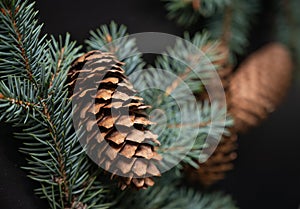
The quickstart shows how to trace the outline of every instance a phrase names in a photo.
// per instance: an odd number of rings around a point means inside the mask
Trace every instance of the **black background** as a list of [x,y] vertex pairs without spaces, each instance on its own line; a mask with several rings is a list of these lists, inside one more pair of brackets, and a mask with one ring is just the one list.
[[[236,168],[228,174],[226,179],[215,186],[232,195],[241,209],[298,209],[300,202],[300,162],[300,154],[299,125],[300,111],[298,110],[300,103],[299,85],[295,81],[282,106],[276,112],[272,114],[266,122],[246,135],[239,137],[239,158],[235,161]],[[166,19],[166,12],[160,0],[118,0],[102,1],[96,0],[76,1],[66,0],[62,1],[56,0],[37,2],[36,8],[40,11],[40,20],[45,23],[44,33],[57,35],[70,32],[73,39],[81,43],[87,38],[89,30],[97,28],[100,24],[107,24],[112,20],[127,25],[130,33],[143,32],[163,32],[181,36],[185,28],[180,27],[173,22]],[[47,208],[47,204],[33,195],[33,189],[36,185],[26,177],[26,173],[18,167],[26,164],[23,155],[16,150],[20,143],[13,139],[11,126],[1,124],[0,137],[0,208],[17,209],[36,209]],[[248,52],[255,50],[264,43],[272,40],[273,16],[270,6],[272,1],[265,1],[263,12],[258,16],[259,23],[251,30],[251,45]],[[191,31],[196,31],[198,26],[194,26]]]

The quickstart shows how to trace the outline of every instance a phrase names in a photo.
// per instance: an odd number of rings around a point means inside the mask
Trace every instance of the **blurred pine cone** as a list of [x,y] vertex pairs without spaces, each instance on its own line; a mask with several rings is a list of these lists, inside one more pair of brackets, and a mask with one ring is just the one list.
[[290,84],[292,73],[293,65],[290,53],[284,46],[278,43],[272,43],[265,46],[248,57],[241,65],[230,81],[228,95],[228,101],[229,111],[235,119],[235,123],[234,127],[237,132],[245,132],[250,128],[256,126],[272,112],[280,103],[285,95]]
[[[237,136],[236,133],[245,132],[251,127],[256,126],[272,112],[279,104],[286,93],[290,83],[293,65],[289,52],[283,45],[276,43],[271,43],[254,53],[242,63],[236,73],[232,75],[232,67],[228,66],[226,61],[226,57],[217,63],[221,67],[218,71],[221,80],[226,94],[228,108],[235,121],[234,126],[231,130],[231,137],[224,136],[212,156],[204,163],[199,165],[199,169],[188,168],[185,170],[190,182],[196,182],[206,187],[211,185],[217,181],[223,179],[226,171],[233,169],[232,161],[237,157],[235,150],[237,146],[236,140]],[[219,52],[227,52],[220,44]]]
[[223,179],[225,177],[225,173],[234,168],[233,161],[236,159],[237,155],[235,151],[237,148],[237,135],[232,132],[231,136],[223,136],[220,142],[217,147],[213,153],[206,162],[202,163],[198,163],[199,167],[198,169],[193,168],[189,166],[185,171],[187,178],[188,182],[192,184],[199,184],[205,187],[209,187],[218,181]]
[[147,119],[145,111],[149,106],[145,105],[142,98],[135,96],[136,92],[132,85],[124,74],[124,70],[120,67],[124,64],[117,61],[115,57],[108,53],[103,53],[99,51],[92,51],[77,59],[72,66],[69,72],[69,85],[72,98],[77,104],[74,113],[80,117],[80,125],[85,126],[89,137],[84,140],[87,145],[87,152],[97,164],[112,172],[112,176],[118,176],[122,190],[131,185],[137,188],[145,188],[154,184],[152,176],[160,176],[160,172],[155,164],[161,159],[154,148],[160,144],[156,135],[151,132],[146,127],[152,123]]

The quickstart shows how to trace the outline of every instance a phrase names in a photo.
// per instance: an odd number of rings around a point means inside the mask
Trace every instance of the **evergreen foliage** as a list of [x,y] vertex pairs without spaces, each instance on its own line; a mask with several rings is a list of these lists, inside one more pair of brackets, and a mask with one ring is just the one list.
[[229,47],[230,51],[232,52],[231,61],[235,63],[235,56],[243,54],[245,52],[245,48],[249,45],[249,39],[250,25],[254,22],[255,18],[255,14],[257,14],[259,9],[259,5],[258,0],[251,0],[247,1],[243,0],[242,1],[238,0],[232,0],[230,4],[223,9],[222,11],[217,13],[208,20],[209,26],[209,30],[214,38],[220,39],[225,45]]
[[296,66],[299,67],[300,65],[299,59],[300,57],[300,42],[299,38],[300,32],[300,26],[299,9],[298,9],[300,5],[299,1],[295,0],[287,0],[285,1],[281,0],[277,0],[276,2],[276,6],[274,12],[276,15],[277,13],[276,20],[276,28],[277,39],[285,44],[290,48],[293,53],[294,57],[294,61],[296,62]]
[[[198,33],[192,38],[186,33],[184,39],[178,39],[173,48],[169,48],[165,54],[157,57],[155,68],[151,68],[144,70],[140,73],[132,75],[132,73],[131,69],[140,70],[142,60],[139,56],[139,59],[128,61],[130,68],[125,68],[126,74],[131,75],[130,79],[137,89],[150,89],[146,91],[140,92],[140,96],[145,100],[146,104],[151,104],[153,110],[158,109],[165,113],[166,117],[154,118],[157,124],[152,127],[153,132],[159,135],[161,145],[159,151],[164,157],[164,162],[166,166],[182,159],[182,163],[187,163],[195,168],[199,166],[194,162],[201,158],[201,150],[206,146],[205,141],[210,129],[213,128],[214,136],[218,141],[223,132],[223,128],[219,129],[212,123],[211,119],[212,113],[219,115],[219,124],[225,123],[227,127],[232,125],[232,120],[226,120],[226,107],[221,108],[215,104],[210,106],[208,102],[204,104],[191,100],[196,98],[192,95],[187,95],[187,89],[189,89],[194,93],[203,92],[204,90],[202,82],[211,76],[209,72],[215,70],[215,66],[211,63],[223,58],[223,55],[215,53],[218,42],[212,40],[207,32],[203,32],[203,34]],[[118,58],[122,60],[122,55],[119,51],[129,54],[131,49],[138,54],[134,39],[130,40],[128,45],[118,43],[126,41],[120,38],[120,34],[126,34],[126,28],[123,26],[118,27],[113,21],[109,26],[102,26],[102,32],[98,32],[97,36],[95,32],[91,32],[93,39],[86,41],[91,49],[101,49],[115,54]],[[183,80],[175,85],[170,76],[165,71],[175,74],[177,77]],[[159,88],[166,82],[164,78],[170,78],[170,86],[163,87],[163,90],[151,89],[154,87]],[[207,47],[205,55],[200,53],[200,57],[195,57],[196,59],[191,61],[191,57],[195,56],[203,47]],[[106,41],[108,36],[113,37],[108,45]],[[182,112],[187,114],[183,116],[189,121],[183,121]],[[164,71],[157,71],[154,69],[161,69]],[[118,51],[114,51],[117,47]]]
[[1,55],[0,66],[1,72],[0,76],[3,81],[10,75],[21,75],[27,77],[37,85],[37,79],[40,67],[39,65],[46,59],[44,52],[48,43],[45,40],[45,36],[41,37],[41,31],[42,25],[39,25],[37,19],[36,21],[37,12],[33,10],[34,3],[29,4],[25,3],[21,4],[18,0],[13,6],[8,8],[4,2],[0,2],[1,11],[0,14],[1,23],[0,28],[0,41]]
[[[193,93],[200,93],[204,91],[204,84],[205,80],[209,80],[212,76],[210,72],[217,70],[219,66],[211,63],[213,63],[224,58],[224,54],[219,54],[216,50],[220,43],[217,41],[212,39],[211,34],[206,31],[201,32],[203,33],[198,32],[192,38],[189,33],[185,32],[183,39],[177,39],[177,40],[173,48],[169,48],[166,53],[166,55],[158,56],[156,60],[155,67],[160,69],[164,69],[170,71],[174,73],[184,80],[182,81],[187,84]],[[205,49],[205,53],[203,52]]]
[[80,47],[76,47],[76,43],[70,41],[70,37],[67,33],[65,40],[61,38],[57,42],[53,37],[49,42],[44,38],[38,39],[41,27],[36,24],[35,15],[33,4],[27,5],[27,1],[23,2],[17,1],[12,9],[1,5],[3,9],[1,19],[2,33],[7,35],[2,39],[0,47],[1,53],[5,55],[1,60],[1,73],[3,78],[0,83],[1,101],[1,119],[9,122],[18,127],[22,128],[22,132],[15,133],[16,138],[21,139],[24,145],[20,150],[27,155],[28,165],[24,169],[28,170],[30,178],[39,182],[41,186],[35,191],[39,196],[47,199],[51,208],[74,208],[80,205],[88,205],[88,208],[107,208],[107,204],[103,202],[103,195],[107,193],[104,184],[100,183],[92,172],[91,165],[78,141],[72,128],[71,102],[68,98],[68,90],[66,86],[66,79],[71,62],[78,56]]
[[110,52],[114,54],[121,61],[125,63],[124,69],[129,76],[135,69],[142,69],[145,64],[141,57],[141,54],[139,53],[134,39],[130,37],[127,31],[127,27],[123,25],[118,26],[113,20],[109,25],[103,25],[99,28],[94,31],[90,31],[90,38],[85,41],[88,50],[98,50],[106,52]]
[[[9,2],[1,2],[0,23],[0,74],[1,78],[0,87],[0,119],[23,129],[15,134],[16,138],[22,141],[24,145],[21,149],[28,161],[28,165],[24,167],[28,172],[30,178],[40,183],[40,187],[36,189],[36,193],[42,198],[46,199],[51,209],[66,208],[127,208],[135,204],[134,208],[199,208],[204,209],[227,208],[235,208],[231,199],[218,193],[208,194],[179,186],[181,179],[180,169],[183,164],[188,164],[197,168],[195,161],[199,159],[202,149],[207,146],[204,140],[211,129],[216,140],[223,130],[219,125],[223,123],[227,126],[231,126],[232,120],[223,120],[226,116],[226,112],[216,104],[204,103],[190,103],[183,94],[186,87],[183,83],[187,83],[194,93],[203,92],[203,82],[196,77],[207,78],[207,72],[216,66],[210,65],[207,69],[207,60],[217,60],[222,58],[213,52],[218,42],[212,42],[207,33],[197,34],[192,38],[186,35],[186,39],[198,47],[210,46],[206,53],[207,58],[197,64],[202,67],[195,71],[186,72],[183,63],[169,59],[163,56],[157,59],[157,66],[182,77],[184,82],[180,83],[168,93],[159,91],[145,92],[139,92],[147,103],[164,111],[167,115],[166,120],[161,121],[168,127],[163,131],[159,123],[153,127],[154,131],[160,135],[162,145],[159,151],[164,155],[166,164],[170,163],[175,159],[182,159],[181,164],[163,176],[156,186],[145,191],[134,192],[130,190],[123,192],[117,190],[114,182],[107,179],[103,171],[90,160],[81,146],[72,127],[72,107],[67,86],[67,74],[71,64],[80,54],[81,47],[71,40],[69,34],[57,40],[53,37],[41,36],[41,26],[36,19],[37,12],[33,9],[34,4],[19,0]],[[135,71],[143,68],[145,64],[138,52],[134,39],[126,38],[126,28],[113,22],[108,26],[103,26],[95,32],[91,32],[91,38],[86,41],[89,49],[98,49],[114,53],[120,60],[126,62],[125,70],[128,76]],[[184,48],[184,43],[178,40],[173,49],[169,49],[168,53],[179,59],[190,57],[192,51]],[[200,120],[201,124],[195,123],[198,131],[194,133],[195,126],[187,126],[184,132],[189,134],[179,134],[182,129],[180,111],[187,112],[189,120],[187,124],[194,124],[195,120]],[[151,70],[143,74],[143,81],[138,78],[132,78],[146,86],[159,85],[151,82],[159,82],[159,78],[152,77]],[[222,7],[223,3],[210,4],[205,0],[208,11],[206,16]],[[179,98],[183,99],[180,108],[170,96],[173,90]],[[211,114],[217,114],[221,123],[215,124],[211,123]],[[181,150],[191,145],[190,150],[186,153]],[[135,56],[127,56],[133,52],[137,52]],[[195,143],[191,143],[191,138],[196,138]],[[125,39],[117,40],[125,36]],[[170,146],[177,149],[170,149]]]
[[[259,6],[258,0],[252,0],[248,1],[244,0],[221,0],[203,1],[191,0],[187,1],[183,0],[162,0],[167,2],[166,7],[169,13],[169,17],[176,20],[178,23],[186,26],[200,21],[203,22],[204,27],[210,31],[213,38],[221,40],[225,46],[229,48],[232,53],[230,58],[232,63],[235,63],[235,59],[236,55],[240,55],[245,52],[245,49],[249,43],[248,38],[250,27],[253,22],[255,14],[257,14]],[[199,5],[195,8],[196,1]]]
[[197,0],[161,0],[165,2],[166,2],[166,8],[168,11],[168,17],[172,19],[176,19],[177,22],[181,25],[188,26],[198,21],[201,16],[208,17],[212,16],[213,15],[217,12],[223,10],[225,6],[229,5],[231,2],[231,0],[201,0],[203,1]]
[[230,196],[225,195],[219,192],[200,192],[193,189],[178,185],[178,179],[174,178],[175,174],[175,170],[172,170],[167,173],[160,179],[158,184],[153,187],[143,191],[126,191],[125,195],[127,198],[118,203],[116,206],[117,209],[125,209],[124,205],[133,205],[137,208],[152,209],[160,208],[161,209],[200,209],[217,209],[221,208],[232,209],[237,209],[232,200]]

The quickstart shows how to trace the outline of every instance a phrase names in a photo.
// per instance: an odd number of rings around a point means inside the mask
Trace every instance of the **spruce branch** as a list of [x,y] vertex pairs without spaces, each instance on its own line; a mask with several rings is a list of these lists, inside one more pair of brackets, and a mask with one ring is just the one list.
[[230,61],[234,63],[236,58],[234,56],[243,54],[245,50],[249,43],[248,37],[251,24],[253,23],[254,17],[257,13],[259,9],[259,4],[257,0],[246,1],[232,0],[224,9],[217,12],[211,18],[207,19],[208,24],[208,28],[212,35],[215,39],[219,39],[224,42],[224,45],[228,47],[231,53]]
[[[187,33],[184,35],[185,41],[178,40],[173,48],[166,52],[177,60],[172,59],[168,56],[161,56],[157,58],[156,68],[166,70],[176,74],[178,78],[172,82],[165,92],[157,91],[145,91],[139,94],[147,104],[151,104],[153,109],[161,109],[166,113],[167,121],[163,118],[156,118],[157,124],[153,126],[153,131],[158,134],[162,145],[159,149],[161,153],[166,155],[165,162],[170,163],[175,159],[183,159],[183,163],[188,163],[195,167],[199,166],[195,162],[196,158],[198,160],[202,149],[206,146],[204,142],[211,124],[210,117],[211,111],[208,104],[204,105],[206,110],[203,112],[202,104],[190,105],[189,101],[186,97],[186,92],[183,85],[187,83],[192,91],[197,92],[203,91],[203,82],[200,78],[210,78],[210,71],[214,70],[217,66],[211,63],[223,59],[224,55],[217,52],[217,48],[220,44],[216,41],[212,40],[208,32],[198,33],[192,38]],[[118,27],[113,22],[109,27],[105,25],[98,29],[97,34],[91,31],[92,37],[86,43],[93,49],[100,49],[112,52],[120,57],[124,55],[124,50],[128,54],[134,52],[138,52],[134,45],[127,45],[121,44],[116,46],[115,44],[109,45],[104,45],[113,40],[117,40],[126,35],[126,29],[122,26]],[[161,76],[153,73],[151,69],[145,72],[141,75],[135,75],[131,77],[133,83],[137,86],[143,89],[151,88],[154,86],[160,86],[163,82]],[[190,126],[185,124],[196,124],[195,109],[196,111],[209,113],[201,118],[203,127],[196,128],[204,128],[199,130],[200,134],[197,136],[194,125]],[[180,115],[181,111],[191,113],[189,120],[182,125]],[[174,93],[181,99],[180,102],[185,103],[179,110],[175,101],[169,96]],[[136,66],[142,61],[127,60],[125,65]],[[186,153],[186,147],[190,146],[192,138],[196,138],[195,142],[190,152]],[[194,52],[199,49],[204,51],[201,57],[195,57]],[[196,71],[183,63],[181,61],[187,63],[196,68]],[[168,130],[161,129],[167,123]],[[183,128],[185,133],[190,133],[179,135]],[[180,135],[180,143],[175,141]],[[187,46],[186,41],[195,47]],[[226,126],[231,122],[228,119]],[[219,115],[223,116],[221,110]],[[216,128],[216,134],[220,134],[217,130]],[[216,105],[213,111],[217,110]],[[164,153],[170,153],[168,156]],[[117,45],[120,42],[116,41]]]
[[246,1],[234,0],[216,0],[210,1],[201,0],[203,1],[185,0],[164,0],[166,2],[166,7],[168,11],[168,16],[172,19],[176,19],[177,22],[185,26],[188,26],[196,22],[204,19],[205,27],[212,33],[212,37],[222,41],[225,46],[230,49],[231,53],[230,61],[234,63],[236,55],[239,55],[243,53],[248,44],[248,37],[250,26],[253,22],[253,18],[258,11],[258,6],[259,4],[257,0]]
[[[30,105],[28,109],[35,113],[26,116],[26,123],[21,126],[26,126],[21,133],[16,133],[16,138],[22,139],[25,143],[24,148],[20,148],[22,152],[29,156],[28,161],[29,165],[25,169],[29,171],[29,177],[41,183],[41,188],[36,190],[37,194],[48,200],[52,208],[77,208],[73,205],[82,204],[87,208],[91,208],[95,204],[102,208],[106,208],[108,203],[101,204],[103,196],[99,195],[107,192],[96,178],[90,170],[92,164],[88,160],[84,150],[79,143],[72,128],[71,102],[68,98],[68,91],[65,83],[69,67],[74,58],[78,56],[79,47],[75,48],[75,42],[69,42],[69,36],[68,34],[65,43],[57,42],[52,38],[54,44],[50,44],[50,48],[47,60],[53,64],[44,70],[52,73],[41,72],[40,75],[49,75],[44,79],[52,82],[45,82],[44,85],[49,85],[47,97],[41,98],[42,94],[39,89],[34,88],[32,82],[28,79],[24,81],[19,77],[15,77],[13,86],[10,78],[8,78],[8,85],[18,88],[23,85],[28,87],[31,84],[30,92],[19,90],[25,97],[31,99],[34,98],[37,105]],[[8,90],[10,91],[1,91],[5,100],[7,94],[19,96],[14,89],[8,88],[3,81],[0,89]],[[17,115],[18,110],[10,108],[12,115],[17,118],[5,117],[9,122],[16,121],[22,119],[24,114]],[[98,197],[94,197],[92,191],[97,191]],[[15,103],[20,106],[22,102]],[[2,111],[6,112],[9,110],[1,109]],[[29,104],[28,100],[24,104]]]
[[[203,33],[198,32],[192,37],[187,33],[184,34],[184,39],[178,39],[175,44],[173,48],[168,49],[166,55],[161,56],[157,57],[155,65],[157,68],[164,69],[174,72],[184,83],[188,84],[190,88],[194,93],[198,93],[203,91],[203,82],[205,82],[205,79],[210,79],[211,74],[209,72],[219,68],[219,67],[216,63],[224,58],[224,54],[218,52],[217,49],[221,43],[212,39],[210,33],[206,31],[201,32]],[[180,84],[177,79],[168,89],[168,92],[174,90]]]
[[29,173],[29,177],[41,184],[40,188],[36,189],[37,195],[47,199],[51,208],[77,208],[81,206],[87,208],[106,208],[112,203],[104,201],[103,194],[107,194],[108,191],[98,179],[92,169],[93,165],[88,159],[83,148],[80,146],[72,126],[71,102],[66,84],[67,74],[71,64],[75,58],[79,56],[80,47],[76,47],[76,43],[70,41],[70,37],[67,33],[65,40],[60,37],[58,42],[52,37],[51,41],[46,41],[44,37],[40,38],[41,26],[37,26],[36,13],[33,9],[33,4],[18,1],[10,8],[6,8],[1,4],[5,12],[1,12],[1,37],[0,52],[2,56],[0,67],[0,72],[3,79],[0,84],[1,103],[0,107],[1,119],[22,128],[22,132],[14,134],[17,138],[23,141],[24,146],[20,151],[27,155],[28,166],[24,167]]
[[178,22],[177,23],[181,25],[188,26],[193,24],[200,20],[202,16],[206,18],[211,16],[215,14],[215,13],[224,9],[224,7],[225,7],[231,3],[231,0],[161,0],[165,2],[166,2],[165,6],[168,12],[168,16],[170,19],[174,19]]
[[8,108],[4,111],[1,111],[2,113],[0,117],[1,122],[4,118],[9,121],[17,121],[20,123],[26,123],[26,122],[30,115],[35,116],[37,110],[42,110],[42,106],[39,104],[39,100],[37,98],[38,94],[35,90],[35,88],[30,81],[26,80],[24,82],[18,77],[13,77],[11,76],[7,78],[8,85],[3,81],[0,82],[0,89],[1,95],[0,103],[1,108]]
[[[37,25],[36,13],[33,9],[33,4],[28,5],[28,2],[15,1],[10,5],[1,3],[0,23],[0,54],[4,56],[0,60],[0,75],[3,79],[0,83],[0,110],[1,118],[21,128],[22,132],[14,134],[25,144],[20,150],[27,156],[28,164],[24,169],[28,170],[30,178],[40,183],[40,188],[36,189],[36,193],[41,197],[46,199],[52,209],[65,209],[94,208],[102,209],[115,207],[113,198],[117,197],[113,190],[113,184],[102,176],[103,172],[88,159],[84,149],[80,144],[72,127],[72,106],[67,84],[67,75],[71,64],[80,54],[75,42],[71,42],[68,33],[64,40],[61,36],[57,41],[52,36],[50,41],[40,35],[41,25]],[[180,100],[183,104],[181,111],[169,95],[175,92],[181,98],[185,98],[182,82],[175,81],[169,86],[167,94],[158,91],[141,93],[147,102],[166,111],[168,124],[173,124],[175,128],[168,129],[162,136],[162,148],[168,149],[175,143],[174,150],[169,149],[171,155],[176,158],[186,157],[183,161],[193,166],[195,158],[199,156],[199,152],[205,146],[204,139],[211,127],[210,116],[213,108],[219,108],[208,103],[202,104],[190,104],[188,100]],[[192,190],[183,188],[178,190],[178,184],[165,187],[173,178],[169,176],[153,189],[129,195],[121,195],[121,202],[128,202],[120,206],[125,208],[134,203],[136,207],[161,208],[204,208],[211,209],[223,207],[228,208],[234,208],[232,200],[220,196],[202,194]],[[96,32],[92,33],[92,38],[86,43],[92,48],[111,52],[117,55],[122,60],[128,63],[126,70],[127,74],[131,73],[137,68],[141,68],[144,64],[139,54],[128,58],[131,52],[138,52],[133,39],[121,39],[126,33],[126,28],[113,23],[109,26],[104,26]],[[182,122],[193,122],[195,118],[194,109],[199,109],[203,123],[200,127],[200,134],[193,133],[194,126],[187,126],[187,131],[192,133],[183,136],[178,144],[174,141],[180,130],[178,124],[180,120],[179,111],[188,112],[188,121]],[[194,80],[195,76],[189,68],[181,68],[179,61],[174,67],[174,71],[196,91],[202,83]],[[179,43],[176,50],[171,53],[179,59],[186,59],[191,56],[185,51],[177,52],[185,46]],[[202,37],[193,39],[194,44],[201,46],[215,46]],[[157,82],[161,80],[150,73],[142,82],[149,86],[152,81]],[[193,137],[197,138],[190,152],[186,154],[182,151]],[[195,73],[202,73],[213,69],[204,62],[198,64],[206,70]],[[213,128],[216,135],[221,131],[220,127]],[[224,111],[220,110],[217,114],[223,119]],[[161,127],[157,125],[155,129],[160,133]],[[141,196],[145,201],[136,202]],[[169,66],[169,59],[163,64]],[[211,60],[218,56],[212,55]],[[167,160],[172,161],[172,157]],[[208,50],[207,54],[212,51]],[[156,201],[152,201],[155,197]]]
[[88,50],[98,50],[106,52],[110,52],[116,56],[119,60],[125,63],[124,69],[127,75],[130,75],[134,70],[143,68],[145,64],[142,59],[141,55],[138,51],[134,37],[132,39],[127,32],[127,28],[123,25],[119,25],[112,21],[109,25],[103,25],[99,28],[94,31],[90,32],[91,37],[85,42]]
[[[79,201],[76,196],[84,189],[85,180],[89,177],[89,165],[84,151],[77,140],[75,136],[72,132],[71,103],[68,99],[68,92],[64,86],[53,85],[49,87],[49,94],[47,98],[42,98],[33,94],[24,93],[37,99],[38,105],[33,105],[32,108],[37,114],[31,115],[22,132],[23,133],[16,133],[16,137],[26,141],[26,146],[21,151],[30,156],[29,160],[29,166],[25,168],[30,172],[29,177],[37,181],[41,182],[42,188],[37,190],[38,194],[48,199],[49,203],[53,203],[52,208],[66,208],[73,205]],[[68,67],[74,58],[73,54],[77,55],[78,48],[74,48],[74,43],[69,43],[66,41],[64,48],[71,53],[61,55],[62,49],[56,49],[56,53],[48,56],[49,60],[53,55],[52,60],[53,66],[57,66],[62,57],[65,68],[52,70],[56,75],[53,80],[53,74],[49,74],[48,79],[53,81],[54,84],[64,83],[68,71]],[[31,142],[34,138],[37,142]],[[70,38],[67,35],[67,40]],[[15,92],[9,91],[13,94]]]
[[[288,27],[292,30],[297,30],[297,19],[294,14],[294,12],[292,8],[295,4],[289,0],[285,0],[281,2],[281,3],[283,10],[284,15],[286,18],[287,27]],[[297,33],[298,32],[290,32],[289,38],[289,42],[288,40],[290,46],[296,46],[296,42],[298,38]]]
[[229,45],[230,40],[232,35],[230,29],[233,16],[233,11],[232,7],[228,6],[225,9],[224,13],[224,17],[222,27],[222,34],[220,39],[224,45],[228,47]]
[[[168,72],[175,74],[176,78],[170,80],[169,85],[167,85],[164,92],[157,90],[153,90],[145,91],[140,93],[146,103],[151,104],[153,109],[158,109],[165,113],[165,118],[158,115],[155,119],[157,124],[153,126],[154,133],[158,134],[160,139],[161,145],[159,149],[163,157],[166,164],[171,164],[176,160],[182,160],[182,163],[186,163],[194,167],[199,167],[195,162],[200,159],[202,150],[206,147],[205,140],[209,133],[209,129],[214,130],[212,134],[217,140],[219,135],[223,135],[223,129],[213,125],[211,116],[212,112],[219,116],[220,124],[223,123],[228,127],[232,125],[232,120],[225,121],[221,118],[226,118],[226,107],[220,107],[216,102],[211,105],[207,102],[203,104],[194,102],[195,97],[192,95],[188,96],[186,87],[194,93],[204,92],[203,83],[211,78],[211,72],[217,67],[214,63],[223,58],[224,55],[217,52],[218,42],[212,40],[207,32],[197,33],[192,39],[186,32],[184,40],[177,40],[174,47],[167,50],[166,54],[158,57],[156,63],[156,67],[143,72],[143,75],[139,75],[132,79],[135,84],[143,89],[149,89],[160,86],[165,83],[164,77],[160,73]],[[157,74],[155,69],[163,69]],[[182,118],[183,111],[185,114],[186,119]],[[198,54],[201,49],[206,52]],[[176,94],[176,99],[172,98]],[[164,129],[164,125],[169,128]],[[189,151],[186,150],[189,146]]]
[[217,209],[221,208],[232,209],[236,209],[235,203],[230,197],[223,194],[219,192],[212,192],[210,193],[197,191],[191,188],[182,187],[178,185],[180,181],[179,180],[176,173],[174,169],[167,173],[161,178],[159,183],[153,187],[146,190],[137,192],[133,191],[128,192],[123,195],[127,198],[122,199],[117,206],[118,209],[127,208],[133,205],[137,208],[152,209],[168,209],[172,208],[197,209]]
[[[38,25],[38,21],[36,20],[37,12],[33,8],[35,3],[29,4],[27,0],[23,3],[19,0],[11,7],[3,2],[0,2],[1,11],[0,16],[1,23],[0,28],[0,49],[2,58],[0,60],[0,68],[1,72],[0,75],[1,79],[6,79],[8,75],[15,74],[27,77],[37,85],[36,76],[38,73],[38,64],[44,60],[45,53],[43,53],[47,45],[45,40],[46,36],[40,37],[42,25]],[[14,68],[10,68],[13,64]]]
[[276,33],[276,38],[281,42],[285,44],[290,48],[293,53],[294,59],[296,66],[300,65],[299,59],[298,58],[300,54],[300,42],[298,39],[300,32],[299,28],[300,24],[300,19],[299,21],[298,14],[299,12],[297,8],[299,7],[299,2],[294,0],[278,0],[276,6],[275,14],[277,15],[275,23],[276,23],[275,31]]

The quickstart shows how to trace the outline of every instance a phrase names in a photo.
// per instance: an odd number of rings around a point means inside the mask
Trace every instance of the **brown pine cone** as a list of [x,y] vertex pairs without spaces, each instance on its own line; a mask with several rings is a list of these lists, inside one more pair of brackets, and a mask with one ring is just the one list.
[[235,120],[235,130],[238,132],[245,132],[250,128],[258,125],[263,120],[279,105],[285,95],[290,84],[292,73],[293,65],[290,53],[283,45],[276,43],[271,43],[254,53],[241,64],[235,75],[231,78],[229,86],[228,97],[229,112],[231,113]]
[[236,146],[236,132],[244,132],[251,127],[259,124],[271,112],[278,106],[285,94],[289,86],[293,67],[291,57],[287,49],[280,44],[274,43],[268,45],[252,55],[243,63],[236,73],[232,76],[232,68],[224,63],[225,59],[216,64],[221,66],[218,72],[226,93],[226,97],[228,101],[228,109],[235,120],[235,124],[232,130],[231,137],[224,136],[214,153],[205,163],[199,165],[200,169],[187,168],[185,171],[190,182],[195,183],[199,183],[206,187],[211,185],[217,181],[223,179],[226,171],[233,169],[232,161],[236,158],[237,154],[235,152]]
[[237,148],[237,135],[232,133],[230,137],[224,136],[223,137],[212,155],[207,161],[203,163],[199,163],[199,168],[197,169],[189,167],[185,170],[186,177],[188,182],[194,184],[199,184],[205,187],[208,187],[220,180],[221,180],[225,177],[225,173],[233,169],[233,160],[236,160],[237,155],[235,151]]
[[87,151],[90,157],[105,169],[113,173],[112,176],[119,178],[122,190],[131,185],[137,188],[145,188],[154,184],[152,176],[160,176],[160,172],[156,165],[162,159],[154,149],[160,144],[157,139],[157,135],[148,130],[147,126],[152,124],[147,118],[146,109],[150,107],[144,104],[142,98],[135,96],[136,92],[132,85],[124,74],[124,70],[120,67],[124,64],[117,61],[115,57],[109,53],[103,53],[99,51],[91,51],[76,60],[69,72],[69,85],[73,100],[77,105],[74,110],[75,116],[78,116],[78,126],[84,129],[86,133],[83,143],[87,145]]

